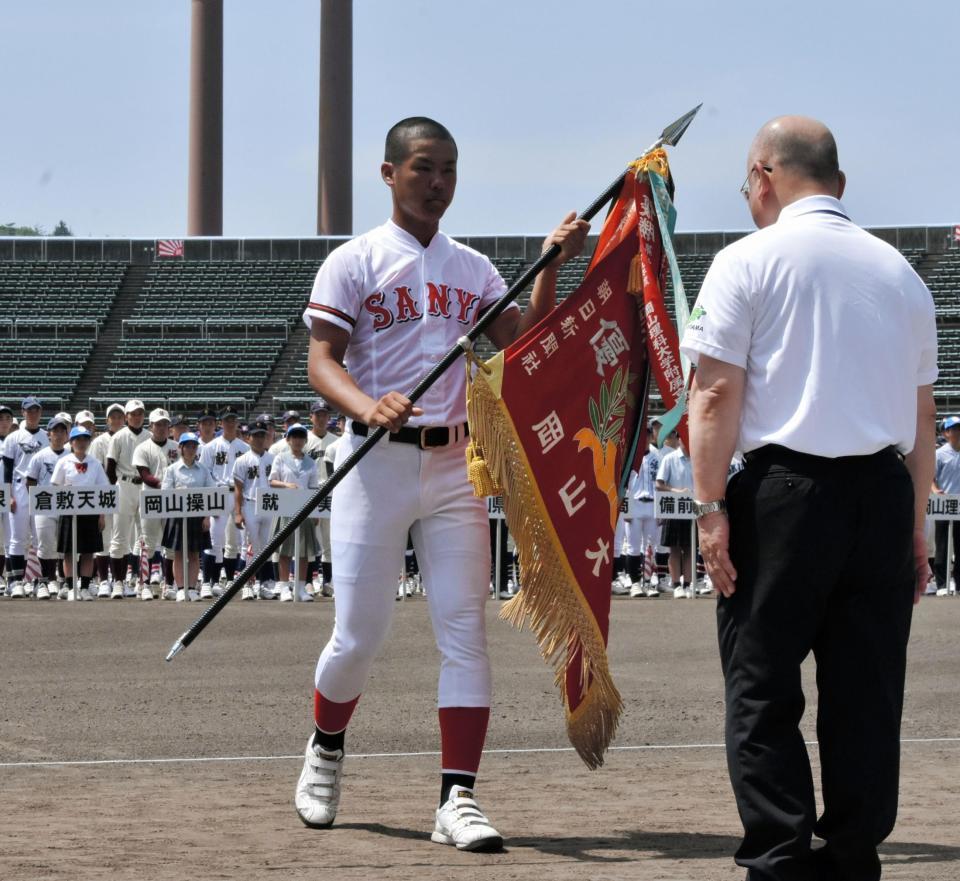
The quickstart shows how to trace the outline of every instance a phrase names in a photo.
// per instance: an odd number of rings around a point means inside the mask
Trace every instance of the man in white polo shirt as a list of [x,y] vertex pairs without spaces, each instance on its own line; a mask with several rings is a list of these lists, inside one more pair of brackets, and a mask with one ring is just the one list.
[[[763,126],[751,146],[743,191],[759,231],[720,251],[708,273],[682,341],[682,349],[697,365],[690,405],[690,440],[703,558],[720,596],[717,627],[726,691],[727,765],[746,835],[735,857],[751,881],[875,881],[881,876],[877,848],[893,828],[897,809],[900,730],[907,644],[915,593],[929,575],[923,521],[934,468],[936,333],[933,301],[924,284],[896,250],[853,224],[840,200],[845,186],[833,136],[820,122],[800,117],[781,117]],[[799,667],[812,651],[817,661],[818,704],[817,725],[824,808],[817,819],[810,764],[799,723],[805,707]],[[747,465],[726,484],[732,456],[739,447]],[[823,849],[811,850],[812,833],[826,841]]]

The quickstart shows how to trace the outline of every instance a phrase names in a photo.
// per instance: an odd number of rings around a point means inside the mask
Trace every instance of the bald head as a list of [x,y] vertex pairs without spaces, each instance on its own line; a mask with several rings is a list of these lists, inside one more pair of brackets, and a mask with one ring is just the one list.
[[756,135],[750,150],[750,161],[761,160],[794,178],[829,187],[836,184],[839,172],[837,149],[835,140],[829,129],[819,121],[804,116],[780,116],[766,123]]

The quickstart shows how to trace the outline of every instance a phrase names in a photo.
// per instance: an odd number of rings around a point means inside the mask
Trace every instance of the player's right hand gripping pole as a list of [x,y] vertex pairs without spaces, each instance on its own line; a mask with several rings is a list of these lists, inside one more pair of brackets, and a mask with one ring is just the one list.
[[[190,645],[227,604],[280,547],[283,543],[319,506],[346,475],[387,433],[387,429],[379,426],[340,466],[306,503],[239,574],[223,593],[174,643],[165,658],[170,661]],[[517,279],[497,302],[485,312],[465,337],[443,357],[406,397],[413,403],[420,399],[486,329],[505,310],[548,264],[560,254],[561,247],[555,243],[548,249]],[[699,105],[666,127],[661,135],[644,153],[665,145],[672,146],[678,142],[702,105]],[[584,220],[590,220],[609,202],[618,196],[624,179],[623,171],[591,204],[579,217]]]

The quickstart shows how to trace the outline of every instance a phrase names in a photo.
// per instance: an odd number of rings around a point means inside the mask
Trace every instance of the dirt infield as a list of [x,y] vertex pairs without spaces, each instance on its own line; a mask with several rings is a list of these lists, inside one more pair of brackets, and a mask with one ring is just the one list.
[[[503,854],[467,855],[428,842],[437,793],[436,653],[423,600],[399,603],[393,633],[351,727],[344,796],[336,827],[328,831],[307,830],[292,812],[292,793],[310,723],[313,663],[333,621],[331,602],[302,607],[236,603],[175,663],[164,664],[163,654],[199,610],[173,604],[0,602],[0,880],[109,879],[417,879],[642,879],[723,881],[744,877],[732,860],[740,829],[728,783],[721,744],[722,694],[713,626],[713,601],[617,600],[613,614],[612,665],[628,707],[614,751],[603,769],[590,773],[566,747],[558,699],[529,634],[516,634],[489,611],[495,674],[495,702],[479,791],[481,802],[508,840]],[[902,798],[899,824],[884,849],[885,878],[943,881],[960,877],[960,684],[958,680],[960,600],[925,599],[915,618],[904,725]]]

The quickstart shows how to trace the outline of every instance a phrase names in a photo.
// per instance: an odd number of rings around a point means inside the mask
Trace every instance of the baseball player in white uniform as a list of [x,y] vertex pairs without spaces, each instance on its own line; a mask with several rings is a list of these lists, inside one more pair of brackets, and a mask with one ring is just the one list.
[[[220,590],[218,581],[221,565],[225,570],[228,581],[232,581],[236,572],[241,548],[240,536],[232,513],[211,517],[210,538],[211,548],[205,552],[203,563],[204,578],[201,587],[201,597],[205,599],[208,590],[214,595],[219,595]],[[233,470],[236,460],[250,449],[238,434],[239,428],[238,415],[234,407],[227,407],[221,414],[222,434],[201,445],[200,462],[212,472],[216,485],[234,491]],[[200,424],[203,432],[205,419],[201,417]]]
[[[488,258],[439,232],[439,222],[455,193],[458,149],[447,129],[432,120],[416,117],[399,122],[388,132],[381,175],[392,194],[392,219],[333,251],[318,273],[304,318],[310,327],[309,376],[312,386],[348,418],[346,435],[337,445],[337,464],[358,448],[372,429],[385,426],[390,432],[334,490],[330,539],[337,578],[335,628],[320,657],[315,673],[314,732],[307,744],[303,769],[296,789],[295,806],[304,824],[323,828],[333,823],[339,803],[345,731],[391,621],[398,573],[402,571],[408,533],[412,533],[425,584],[435,636],[442,657],[438,693],[441,740],[441,793],[432,840],[466,850],[499,849],[503,840],[478,807],[473,790],[488,724],[491,688],[484,613],[491,569],[486,505],[467,483],[464,455],[467,438],[464,371],[461,365],[450,370],[413,406],[405,395],[505,291],[505,284]],[[560,244],[563,253],[538,278],[526,313],[512,305],[491,326],[487,335],[501,349],[546,315],[555,306],[556,266],[580,252],[589,226],[571,214],[546,242]]]
[[659,593],[655,585],[656,573],[645,571],[644,563],[647,558],[652,561],[659,539],[659,533],[655,512],[654,500],[656,488],[656,477],[662,453],[653,440],[655,432],[659,432],[661,424],[659,418],[653,418],[649,427],[651,442],[638,470],[631,473],[627,494],[633,499],[638,514],[626,522],[627,569],[631,582],[630,596],[656,597]]
[[[317,464],[319,481],[321,485],[332,473],[332,461],[329,467],[325,455],[328,449],[340,438],[328,430],[330,413],[329,406],[321,397],[313,401],[310,408],[311,427],[307,437],[306,452]],[[321,594],[328,597],[333,595],[333,577],[330,542],[330,519],[322,518],[317,521],[316,530],[318,544],[321,550],[320,566]],[[311,580],[308,572],[307,582],[308,586]]]
[[110,482],[119,486],[118,508],[114,516],[110,544],[111,565],[115,594],[117,584],[123,584],[128,564],[134,573],[139,573],[138,545],[142,531],[139,509],[142,481],[132,460],[136,448],[150,439],[150,434],[144,427],[145,406],[136,398],[126,402],[124,409],[127,425],[113,435],[108,445],[106,473]]
[[[132,463],[141,481],[141,493],[147,489],[160,489],[165,470],[179,458],[179,445],[169,437],[170,415],[164,408],[156,408],[149,413],[150,438],[135,448]],[[174,587],[173,551],[161,548],[164,521],[158,519],[143,520],[142,529],[143,538],[148,554],[155,565],[162,563],[165,588],[162,594],[163,599],[176,600],[176,591]],[[152,592],[150,585],[140,585],[141,599],[148,600],[147,592]]]
[[[124,586],[122,581],[114,581],[111,589],[111,573],[109,548],[113,527],[113,514],[104,514],[104,527],[102,537],[103,550],[95,555],[95,565],[99,583],[98,588],[98,597],[109,597],[120,599],[124,596]],[[107,431],[97,434],[91,442],[88,454],[98,460],[106,473],[108,452],[111,439],[124,425],[124,409],[122,404],[112,403],[106,410]]]
[[[0,515],[0,596],[5,592],[6,586],[3,577],[6,570],[7,530],[7,517]],[[3,446],[7,437],[14,428],[13,410],[6,405],[0,404],[0,458],[3,454]]]
[[[256,510],[256,493],[259,488],[269,488],[271,468],[273,457],[266,448],[268,425],[261,419],[249,425],[250,448],[235,460],[232,475],[235,496],[234,517],[236,526],[245,530],[252,556],[256,556],[265,546],[271,537],[272,518],[259,516]],[[265,563],[263,569],[255,574],[258,579],[253,586],[245,584],[241,592],[241,600],[264,599],[275,599],[276,597],[266,583],[259,580],[267,567]]]
[[23,418],[19,427],[6,436],[3,448],[4,482],[11,484],[10,512],[8,516],[8,543],[7,547],[8,593],[11,598],[21,598],[25,596],[23,581],[25,566],[25,558],[31,543],[36,544],[33,522],[29,514],[29,494],[26,482],[32,457],[49,443],[47,434],[39,425],[42,412],[41,401],[31,395],[22,401]]
[[[48,421],[46,428],[49,444],[32,457],[29,465],[27,481],[28,488],[35,486],[48,486],[52,484],[52,478],[57,462],[68,451],[66,447],[69,431],[69,425],[64,419],[55,416]],[[34,518],[34,526],[37,538],[37,553],[41,570],[41,574],[35,594],[37,600],[51,599],[50,583],[56,584],[58,525],[58,517],[37,514]]]

